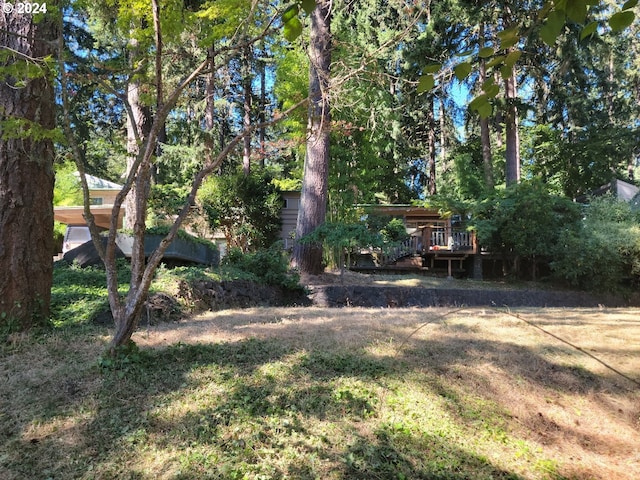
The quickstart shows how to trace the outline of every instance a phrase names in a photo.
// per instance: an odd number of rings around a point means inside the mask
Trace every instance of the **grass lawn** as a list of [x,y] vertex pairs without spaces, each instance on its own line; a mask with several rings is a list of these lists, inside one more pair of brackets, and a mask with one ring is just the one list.
[[[513,315],[488,309],[325,309],[310,307],[228,310],[143,328],[133,336],[139,348],[114,362],[99,359],[111,335],[109,328],[88,323],[78,329],[69,318],[47,333],[12,335],[0,348],[0,479],[417,479],[640,479],[640,387],[589,356],[588,352],[633,380],[640,381],[640,310],[629,309],[520,309]],[[583,349],[576,349],[521,320],[525,319]]]

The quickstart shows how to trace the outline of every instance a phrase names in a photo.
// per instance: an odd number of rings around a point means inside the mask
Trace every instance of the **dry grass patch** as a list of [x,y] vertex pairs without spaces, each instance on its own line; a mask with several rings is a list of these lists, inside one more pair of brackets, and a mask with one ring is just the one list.
[[26,336],[0,348],[0,478],[10,480],[38,478],[121,479],[285,478],[298,479],[464,479],[640,479],[640,386],[608,369],[601,361],[640,382],[640,311],[632,309],[520,309],[517,315],[585,350],[580,351],[509,314],[488,309],[393,309],[256,308],[203,315],[184,321],[143,328],[134,337],[140,349],[105,369],[96,362],[109,335],[106,330],[59,332],[36,338]]
[[[633,478],[640,473],[639,435],[640,409],[638,386],[619,376],[598,361],[512,316],[489,309],[468,309],[449,315],[447,309],[405,309],[401,310],[357,309],[254,309],[247,311],[230,311],[200,316],[175,328],[165,325],[140,336],[140,343],[151,346],[187,340],[193,342],[237,341],[246,338],[278,338],[299,349],[362,349],[374,357],[396,357],[426,374],[437,372],[451,392],[482,400],[481,411],[500,405],[508,419],[508,429],[529,443],[526,452],[544,452],[552,460],[539,462],[540,471],[549,470],[567,478]],[[514,313],[553,334],[581,348],[623,373],[640,381],[640,321],[637,309],[522,309]]]

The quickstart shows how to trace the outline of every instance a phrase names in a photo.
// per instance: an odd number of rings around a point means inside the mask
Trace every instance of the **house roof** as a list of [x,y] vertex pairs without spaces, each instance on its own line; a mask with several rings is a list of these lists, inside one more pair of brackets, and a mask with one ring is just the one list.
[[368,210],[381,214],[411,216],[428,217],[439,218],[440,216],[439,212],[437,209],[419,206],[404,204],[367,204],[363,205],[358,205]]
[[576,198],[576,201],[580,203],[584,203],[588,202],[589,197],[597,197],[612,193],[618,200],[629,202],[640,192],[640,189],[636,186],[622,180],[617,179],[592,191],[585,195],[582,195]]
[[[121,190],[123,186],[107,180],[92,175],[86,174],[86,178],[89,190],[112,190],[117,191]],[[79,172],[74,172],[74,176],[75,175],[79,177]]]

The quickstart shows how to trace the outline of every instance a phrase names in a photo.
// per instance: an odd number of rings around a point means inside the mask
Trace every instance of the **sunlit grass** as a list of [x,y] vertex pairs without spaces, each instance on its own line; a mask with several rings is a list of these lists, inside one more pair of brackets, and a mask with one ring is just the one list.
[[[6,379],[0,428],[6,435],[0,446],[0,478],[93,478],[192,479],[212,478],[327,479],[412,478],[477,479],[624,478],[624,472],[640,472],[640,465],[633,452],[638,440],[637,395],[619,386],[622,380],[595,373],[591,364],[579,356],[559,356],[557,343],[509,317],[476,309],[445,316],[418,309],[396,310],[250,309],[247,316],[224,311],[212,317],[218,328],[244,326],[243,338],[190,345],[184,342],[161,348],[143,348],[134,359],[100,367],[97,361],[108,337],[101,328],[55,332],[1,348],[0,377]],[[569,336],[583,336],[602,323],[621,322],[631,340],[640,334],[634,311],[618,310],[607,312],[585,309],[567,323],[565,311],[521,310]],[[167,326],[142,334],[149,345]],[[595,450],[576,443],[576,436],[596,446]],[[418,329],[425,317],[433,322]],[[619,333],[608,335],[615,345]]]

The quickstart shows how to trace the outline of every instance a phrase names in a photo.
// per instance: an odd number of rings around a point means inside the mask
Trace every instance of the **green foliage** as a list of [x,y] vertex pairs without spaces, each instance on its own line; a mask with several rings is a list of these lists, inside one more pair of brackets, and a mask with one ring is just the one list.
[[127,343],[117,347],[110,351],[103,354],[98,360],[98,366],[105,372],[115,372],[120,379],[126,375],[131,373],[137,369],[140,370],[143,360],[148,357],[145,352],[141,350],[133,340],[129,339]]
[[384,241],[387,242],[398,242],[406,239],[408,236],[404,222],[398,218],[393,218],[382,228],[380,232]]
[[[308,85],[309,59],[304,50],[300,48],[292,49],[286,49],[276,50],[277,63],[275,67],[275,77],[274,93],[283,110],[290,108],[308,96]],[[293,139],[302,151],[300,155],[304,155],[304,141],[306,133],[306,109],[299,109],[281,123],[281,127],[287,137]]]
[[630,156],[638,142],[639,132],[624,126],[598,124],[598,120],[594,120],[591,125],[573,134],[570,140],[565,137],[560,130],[547,125],[540,125],[523,130],[523,156],[528,159],[523,166],[523,175],[543,179],[554,193],[561,194],[574,198],[611,181],[612,172],[626,171]]
[[[438,182],[438,193],[445,197],[453,198],[463,201],[476,201],[490,194],[490,190],[487,185],[483,168],[482,148],[480,140],[478,136],[472,136],[468,141],[454,148],[449,156],[454,166],[442,174]],[[494,168],[495,176],[500,174],[500,168]],[[494,178],[494,182],[498,181],[500,177]]]
[[214,43],[231,37],[238,32],[238,29],[243,28],[243,24],[246,20],[251,10],[251,2],[247,0],[218,0],[214,1],[206,1],[201,3],[195,2],[192,4],[200,6],[199,10],[195,12],[195,17],[207,22],[203,24],[203,27],[208,34],[202,41],[203,46],[208,46]]
[[310,234],[300,239],[300,243],[323,243],[332,248],[348,250],[358,247],[381,244],[381,240],[379,235],[370,231],[365,224],[359,223],[325,222],[316,229]]
[[299,17],[303,12],[307,15],[311,15],[316,6],[315,0],[302,0],[291,5],[283,12],[281,17],[283,28],[283,35],[287,41],[292,42],[296,40],[302,33],[303,29],[303,25]]
[[53,201],[54,206],[76,206],[83,205],[83,196],[79,179],[75,173],[77,169],[75,163],[69,161],[56,166],[55,181]]
[[245,175],[241,172],[228,175],[209,177],[200,190],[198,196],[199,201],[203,208],[209,224],[212,229],[222,229],[229,245],[245,251],[268,247],[276,241],[280,232],[282,200],[279,192],[271,181],[270,175],[263,171],[254,170],[249,176]]
[[65,233],[66,229],[66,225],[54,219],[53,235],[54,239],[54,254],[57,254],[62,251],[62,247]]
[[[497,47],[469,48],[468,42],[460,42],[464,51],[454,54],[461,58],[461,62],[453,65],[452,70],[459,81],[465,80],[475,68],[472,62],[477,65],[484,60],[489,60],[484,66],[493,69],[506,79],[513,75],[514,68],[523,53],[522,46],[526,41],[537,37],[548,46],[553,48],[561,41],[564,32],[576,24],[583,25],[600,6],[600,2],[589,0],[547,2],[543,8],[530,11],[527,20],[514,21],[512,17],[505,28],[482,40],[481,44],[495,43]],[[612,33],[620,32],[632,26],[636,18],[633,10],[637,4],[637,0],[631,0],[624,3],[620,10],[605,10],[605,14],[583,27],[580,36],[581,40],[597,34],[597,32],[607,30],[607,25]],[[495,95],[480,93],[469,103],[469,109],[477,113],[484,118],[490,117],[494,109],[489,100]],[[434,69],[425,69],[417,83],[417,93],[430,92],[436,85],[434,73],[440,70],[439,65]],[[531,26],[530,18],[536,18]]]
[[[177,233],[177,237],[181,239],[195,243],[201,244],[217,250],[217,246],[212,242],[204,238],[198,237],[190,234],[183,229],[179,229]],[[145,230],[145,234],[150,235],[157,235],[166,236],[169,232],[172,226],[166,225],[157,225],[159,226],[149,227]]]
[[562,167],[563,162],[562,147],[563,142],[561,132],[548,125],[538,125],[533,127],[521,129],[521,141],[523,156],[528,159],[522,167],[523,176],[543,179],[550,192],[557,195],[567,194],[567,170]]
[[47,129],[42,127],[39,123],[27,119],[13,118],[6,120],[0,120],[0,132],[2,132],[0,139],[4,140],[13,139],[29,139],[34,141],[51,140],[58,143],[64,142],[64,136],[60,128]]
[[555,278],[573,287],[596,291],[614,291],[627,288],[632,284],[637,284],[640,279],[640,219],[637,212],[633,212],[629,204],[619,201],[612,197],[603,197],[592,201],[585,209],[585,220],[576,227],[563,230],[554,250],[554,256],[551,266]]
[[287,192],[300,191],[302,185],[301,183],[301,179],[286,178],[282,179],[275,179],[272,181],[278,190],[282,192]]
[[[108,306],[106,282],[106,275],[104,269],[96,267],[81,268],[76,265],[69,265],[64,262],[58,262],[54,264],[53,275],[53,284],[51,292],[51,314],[52,322],[55,327],[76,326],[86,324],[93,321],[101,314],[108,311]],[[127,288],[130,276],[130,265],[124,261],[118,264],[119,291],[123,291]]]
[[0,65],[3,65],[0,69],[0,80],[5,81],[11,81],[14,88],[23,88],[31,80],[44,77],[46,73],[44,66],[45,61],[41,64],[33,59],[22,58],[15,52],[10,49],[2,49],[0,52]]
[[338,265],[342,271],[345,266],[351,265],[351,255],[356,253],[360,248],[374,246],[382,246],[383,242],[382,237],[378,232],[373,232],[363,223],[329,222],[325,222],[308,235],[298,240],[302,243],[322,244],[324,248],[324,253],[328,263]]
[[538,181],[526,181],[496,194],[479,205],[473,222],[480,245],[489,251],[515,257],[548,257],[558,243],[559,237],[564,230],[574,228],[580,219],[580,208],[569,199],[549,194],[545,185]]
[[[355,204],[376,203],[379,198],[393,199],[394,202],[403,203],[410,201],[410,192],[405,180],[407,176],[407,164],[401,157],[401,151],[396,147],[401,135],[398,120],[391,107],[393,99],[380,92],[375,93],[362,91],[352,93],[355,103],[367,109],[366,113],[360,108],[342,112],[341,116],[346,119],[333,121],[330,152],[331,156],[329,182],[329,219],[333,221],[349,220],[349,214]],[[370,116],[373,112],[381,118],[379,127],[375,128],[364,127],[367,123],[366,117]]]
[[276,242],[267,249],[259,249],[252,253],[244,253],[238,248],[234,248],[230,249],[222,260],[221,267],[233,267],[252,274],[259,281],[265,284],[281,286],[288,289],[295,290],[302,288],[299,283],[299,277],[297,273],[289,269],[289,259],[280,242]]
[[[157,158],[156,163],[158,171],[157,177],[158,183],[167,184],[171,184],[188,185],[202,166],[203,150],[200,145],[189,145],[180,144],[176,145],[163,145],[162,150],[162,154]],[[185,133],[179,131],[178,125],[172,125],[172,130],[167,133],[177,136]],[[177,119],[173,121],[177,122]]]
[[154,213],[162,218],[170,218],[174,215],[177,215],[184,205],[189,191],[188,187],[177,184],[153,184],[151,190],[148,206]]

